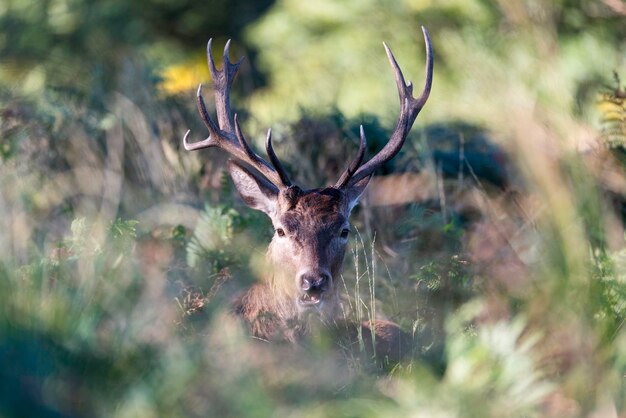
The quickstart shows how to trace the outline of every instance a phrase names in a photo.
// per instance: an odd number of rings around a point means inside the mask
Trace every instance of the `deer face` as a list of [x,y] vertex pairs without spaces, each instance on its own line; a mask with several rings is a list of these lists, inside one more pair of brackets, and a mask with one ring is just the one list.
[[336,281],[340,273],[350,232],[349,217],[352,209],[369,181],[369,177],[347,189],[341,190],[333,187],[303,191],[295,185],[279,191],[270,183],[243,165],[232,161],[229,166],[231,176],[241,197],[248,206],[263,211],[271,218],[275,232],[267,254],[274,270],[274,283],[291,298],[299,310],[314,308],[332,309],[337,293]]

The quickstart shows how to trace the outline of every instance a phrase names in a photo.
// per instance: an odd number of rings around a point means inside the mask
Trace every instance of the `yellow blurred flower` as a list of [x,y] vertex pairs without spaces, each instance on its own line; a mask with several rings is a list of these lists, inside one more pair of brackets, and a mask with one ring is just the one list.
[[626,147],[626,100],[623,91],[618,88],[615,92],[601,95],[597,105],[598,109],[601,114],[602,133],[601,136],[602,141],[609,147]]
[[198,84],[206,82],[210,79],[206,62],[205,57],[198,57],[179,64],[170,65],[164,69],[161,73],[162,80],[159,84],[159,90],[166,95],[175,95],[193,89],[197,88]]
[[605,120],[624,120],[624,115],[626,111],[626,101],[606,95],[604,95],[598,104],[598,108],[602,115]]

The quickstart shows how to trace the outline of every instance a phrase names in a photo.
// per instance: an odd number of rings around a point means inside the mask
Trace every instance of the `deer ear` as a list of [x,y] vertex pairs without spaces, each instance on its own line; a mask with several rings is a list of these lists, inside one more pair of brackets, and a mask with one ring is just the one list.
[[228,170],[238,192],[245,204],[251,208],[262,211],[271,216],[274,212],[279,191],[275,185],[262,176],[241,163],[233,160],[228,160]]
[[358,181],[350,186],[344,190],[349,206],[349,210],[352,210],[357,203],[359,199],[363,193],[369,182],[372,176],[370,175]]

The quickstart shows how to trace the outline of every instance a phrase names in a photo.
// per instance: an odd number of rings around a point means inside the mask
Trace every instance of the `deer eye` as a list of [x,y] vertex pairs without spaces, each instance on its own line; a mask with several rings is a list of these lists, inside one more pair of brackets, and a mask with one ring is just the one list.
[[349,234],[350,230],[348,228],[344,228],[344,230],[343,228],[340,234],[341,238],[347,238]]
[[277,235],[281,237],[285,236],[285,233],[283,229],[281,228],[277,228],[276,231]]

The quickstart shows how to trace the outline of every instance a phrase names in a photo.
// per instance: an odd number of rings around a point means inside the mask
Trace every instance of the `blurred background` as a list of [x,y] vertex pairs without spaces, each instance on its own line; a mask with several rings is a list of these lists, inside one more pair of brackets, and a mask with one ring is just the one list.
[[[0,0],[0,417],[163,417],[247,416],[428,417],[626,417],[626,256],[624,228],[626,220],[626,89],[626,4],[621,0],[359,0],[306,2],[294,0],[142,0]],[[205,46],[212,37],[217,58],[227,40],[232,38],[231,59],[246,57],[234,86],[233,104],[252,143],[261,150],[266,129],[272,126],[277,152],[298,184],[311,188],[332,184],[358,147],[358,126],[364,124],[370,156],[384,145],[399,114],[397,91],[381,42],[390,45],[407,78],[420,87],[425,74],[421,24],[429,30],[436,56],[433,91],[401,153],[378,172],[352,219],[354,229],[342,279],[344,315],[350,319],[390,318],[413,336],[414,357],[390,370],[379,370],[366,352],[337,353],[329,336],[320,335],[301,348],[258,343],[225,313],[233,296],[263,277],[263,256],[273,232],[269,220],[242,205],[223,170],[226,157],[216,150],[185,152],[180,145],[188,128],[193,142],[208,135],[195,110],[195,89],[203,82],[208,106],[212,104]]]

